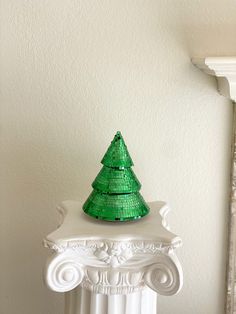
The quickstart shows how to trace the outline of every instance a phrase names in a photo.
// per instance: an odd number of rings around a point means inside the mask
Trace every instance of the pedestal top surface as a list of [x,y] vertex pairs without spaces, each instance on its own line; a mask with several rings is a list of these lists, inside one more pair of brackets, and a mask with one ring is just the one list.
[[124,222],[110,222],[97,220],[85,214],[82,209],[82,205],[80,202],[72,201],[64,201],[58,208],[59,212],[61,213],[63,218],[62,223],[57,230],[48,235],[44,241],[45,246],[51,247],[59,245],[67,245],[69,242],[110,239],[108,240],[119,241],[147,240],[160,243],[164,246],[177,247],[181,245],[181,239],[177,236],[169,231],[167,223],[165,219],[169,209],[166,203],[161,201],[153,202],[149,203],[150,209],[150,213],[143,218],[134,221]]

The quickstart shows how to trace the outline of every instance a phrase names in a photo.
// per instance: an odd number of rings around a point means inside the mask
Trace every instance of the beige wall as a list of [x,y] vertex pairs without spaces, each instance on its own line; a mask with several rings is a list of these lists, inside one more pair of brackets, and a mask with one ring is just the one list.
[[146,200],[167,200],[173,209],[169,219],[173,230],[183,238],[184,247],[177,251],[184,267],[184,287],[179,295],[171,298],[159,297],[159,314],[223,314],[226,242],[227,205],[230,159],[230,139],[232,112],[232,104],[217,93],[215,80],[196,69],[190,63],[190,56],[223,55],[236,55],[236,2],[217,0],[161,1],[97,0],[1,0],[1,172],[1,247],[0,314],[63,314],[63,296],[46,290],[42,282],[42,269],[49,252],[41,246],[42,237],[57,227],[58,218],[54,205],[65,199],[87,199],[92,181],[101,167],[99,163],[116,130],[122,130],[135,164],[134,170],[143,185],[142,192]]

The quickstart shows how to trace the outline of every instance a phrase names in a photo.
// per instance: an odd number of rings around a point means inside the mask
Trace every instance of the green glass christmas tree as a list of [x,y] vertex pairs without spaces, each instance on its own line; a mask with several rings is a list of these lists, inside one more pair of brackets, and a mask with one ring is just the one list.
[[133,162],[130,156],[122,136],[120,132],[117,132],[101,162],[103,167],[92,184],[93,190],[83,206],[83,209],[85,213],[97,219],[111,221],[125,221],[138,219],[148,214],[149,210],[148,206],[139,192],[141,185],[131,168],[133,166]]

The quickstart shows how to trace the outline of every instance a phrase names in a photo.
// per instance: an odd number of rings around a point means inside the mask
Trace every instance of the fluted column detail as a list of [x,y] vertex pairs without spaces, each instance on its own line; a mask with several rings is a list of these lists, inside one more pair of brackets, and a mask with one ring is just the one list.
[[109,295],[99,294],[95,293],[83,288],[79,287],[66,293],[65,314],[157,314],[157,295],[151,290],[147,288],[140,291],[124,295]]

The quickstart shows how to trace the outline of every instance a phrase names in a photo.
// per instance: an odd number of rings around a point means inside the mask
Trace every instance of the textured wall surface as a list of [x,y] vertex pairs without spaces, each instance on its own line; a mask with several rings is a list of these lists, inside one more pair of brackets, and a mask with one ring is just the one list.
[[42,283],[42,269],[49,252],[41,246],[42,238],[57,227],[58,216],[55,210],[56,204],[65,199],[85,200],[91,189],[90,184],[101,167],[100,161],[115,132],[121,129],[135,163],[134,170],[143,185],[142,192],[146,200],[167,200],[173,209],[169,219],[173,231],[182,237],[185,246],[177,251],[184,268],[184,288],[178,296],[159,298],[159,314],[223,314],[227,221],[227,204],[230,161],[230,141],[232,113],[232,104],[217,93],[215,79],[196,70],[190,63],[190,56],[236,55],[236,1],[208,0],[179,1],[83,0],[1,0],[1,164],[1,203],[0,236],[1,248],[0,313],[5,314],[63,314],[63,296],[49,291]]

